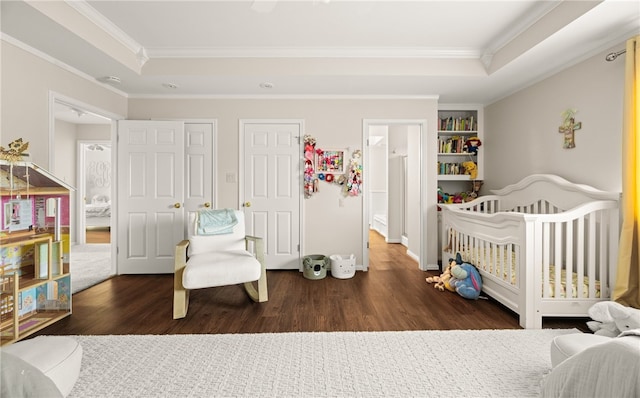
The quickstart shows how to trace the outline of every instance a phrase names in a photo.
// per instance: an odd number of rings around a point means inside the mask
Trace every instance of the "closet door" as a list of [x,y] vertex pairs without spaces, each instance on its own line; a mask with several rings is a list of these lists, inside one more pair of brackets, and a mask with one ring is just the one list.
[[[184,172],[185,192],[184,206],[185,210],[185,220],[188,222],[190,214],[203,209],[209,209],[215,206],[214,200],[213,149],[214,123],[191,123],[187,122],[185,125],[185,168]],[[189,226],[185,222],[185,229]]]
[[174,247],[184,236],[184,128],[184,122],[168,121],[135,121],[125,120],[118,123],[118,249],[118,274],[131,274],[172,273],[174,266]]

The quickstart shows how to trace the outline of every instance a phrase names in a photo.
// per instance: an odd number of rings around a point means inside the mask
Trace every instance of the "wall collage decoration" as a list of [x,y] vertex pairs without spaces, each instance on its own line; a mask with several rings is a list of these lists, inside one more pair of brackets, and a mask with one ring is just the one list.
[[320,182],[322,181],[342,186],[342,192],[344,196],[357,196],[361,193],[362,179],[361,150],[357,150],[352,153],[351,158],[347,162],[345,158],[347,151],[338,149],[324,149],[316,148],[316,139],[310,135],[304,135],[304,158],[305,162],[304,179],[304,188],[305,198],[311,198],[313,193],[318,192]]

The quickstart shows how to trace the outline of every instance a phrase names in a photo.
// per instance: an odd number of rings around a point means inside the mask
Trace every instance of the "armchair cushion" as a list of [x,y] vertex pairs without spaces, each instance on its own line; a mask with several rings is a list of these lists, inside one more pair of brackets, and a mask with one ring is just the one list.
[[245,250],[226,250],[218,252],[203,252],[189,257],[183,274],[182,283],[185,289],[196,289],[229,285],[238,284],[250,281],[257,281],[261,276],[261,263],[251,254]]

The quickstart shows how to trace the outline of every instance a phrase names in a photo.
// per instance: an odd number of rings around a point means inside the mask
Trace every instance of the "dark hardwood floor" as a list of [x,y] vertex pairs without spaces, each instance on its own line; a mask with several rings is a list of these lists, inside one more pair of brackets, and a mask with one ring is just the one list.
[[[186,319],[172,320],[172,295],[173,275],[120,275],[73,295],[73,314],[37,333],[41,335],[169,334],[292,332],[303,331],[373,331],[479,329],[520,329],[516,315],[491,299],[467,300],[452,292],[441,292],[425,282],[425,277],[438,273],[418,271],[417,263],[405,254],[406,249],[398,244],[387,245],[378,234],[372,232],[370,267],[369,272],[359,272],[351,279],[336,279],[329,275],[322,280],[307,280],[299,271],[268,271],[269,301],[264,303],[252,303],[240,285],[191,291],[190,307]],[[585,318],[546,318],[544,328],[576,328],[587,331]]]

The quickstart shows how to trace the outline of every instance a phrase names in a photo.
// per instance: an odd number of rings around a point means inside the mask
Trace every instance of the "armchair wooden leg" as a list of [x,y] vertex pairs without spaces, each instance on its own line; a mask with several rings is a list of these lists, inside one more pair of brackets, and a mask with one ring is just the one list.
[[[264,302],[268,301],[268,293],[267,284],[266,271],[263,267],[261,278],[255,282],[249,282],[244,283],[245,289],[252,300],[256,302]],[[257,285],[254,287],[254,283]]]
[[[253,242],[254,246],[253,250],[256,258],[261,266],[261,272],[260,277],[256,282],[250,282],[244,283],[245,289],[254,302],[263,302],[268,301],[268,293],[266,269],[264,254],[264,243],[262,238],[250,236],[246,236],[245,238],[247,242]],[[249,250],[248,245],[246,250]]]
[[185,318],[188,308],[189,302],[189,290],[185,289],[182,283],[183,275],[186,264],[186,252],[189,242],[188,240],[184,240],[176,246],[175,253],[174,285],[173,315],[173,319]]
[[185,317],[188,309],[189,301],[189,290],[185,289],[182,285],[182,275],[181,271],[180,274],[179,279],[177,273],[174,277],[174,289],[173,312],[173,319],[179,319]]

